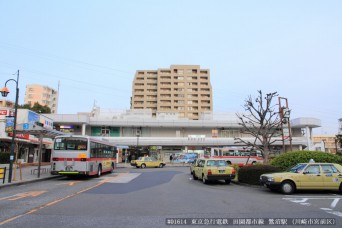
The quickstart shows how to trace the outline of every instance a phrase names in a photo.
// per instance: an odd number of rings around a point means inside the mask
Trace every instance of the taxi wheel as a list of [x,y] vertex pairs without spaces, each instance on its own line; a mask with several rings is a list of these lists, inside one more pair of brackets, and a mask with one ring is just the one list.
[[295,187],[293,183],[289,181],[284,181],[281,185],[281,192],[284,194],[291,194],[295,191]]
[[146,168],[146,164],[141,164],[141,168]]
[[193,171],[193,178],[194,180],[198,180],[198,178]]
[[202,182],[205,184],[209,183],[207,182],[209,181],[205,179],[204,174],[202,177]]
[[341,182],[339,189],[339,193],[342,194],[342,184]]
[[159,168],[163,168],[163,164],[161,164],[160,163]]

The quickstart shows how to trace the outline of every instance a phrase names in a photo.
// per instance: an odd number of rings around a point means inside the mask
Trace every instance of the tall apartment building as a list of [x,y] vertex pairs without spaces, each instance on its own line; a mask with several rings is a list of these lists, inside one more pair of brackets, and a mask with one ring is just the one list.
[[135,75],[132,86],[131,109],[152,109],[152,115],[155,116],[159,113],[178,113],[179,117],[185,117],[194,120],[198,120],[201,112],[209,111],[213,111],[212,100],[212,90],[210,80],[210,73],[209,69],[200,69],[200,65],[171,65],[169,69],[147,70],[138,70]]
[[29,104],[32,106],[37,102],[41,105],[45,106],[46,105],[51,109],[51,113],[57,113],[58,105],[58,91],[49,87],[44,85],[34,84],[29,84],[31,85],[26,85],[26,89],[24,101],[25,104]]

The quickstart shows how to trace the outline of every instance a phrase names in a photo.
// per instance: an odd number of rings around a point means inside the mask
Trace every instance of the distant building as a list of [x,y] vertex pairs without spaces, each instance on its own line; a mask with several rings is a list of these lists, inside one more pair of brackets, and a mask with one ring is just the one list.
[[9,108],[14,108],[15,104],[14,102],[7,100],[0,100],[0,107]]
[[331,136],[327,135],[318,135],[312,137],[312,140],[315,147],[315,150],[332,153],[336,154],[336,139],[335,135]]
[[57,113],[58,105],[58,91],[49,87],[44,85],[35,84],[31,84],[26,86],[26,90],[25,94],[24,103],[27,104],[31,105],[31,107],[37,102],[41,105],[45,106],[46,105],[51,109],[51,113]]
[[148,109],[152,110],[152,116],[157,117],[155,116],[175,115],[181,118],[186,118],[192,120],[198,120],[201,112],[210,112],[213,110],[212,95],[212,89],[210,81],[210,73],[209,69],[200,69],[200,65],[171,65],[169,69],[147,70],[138,70],[136,72],[132,87],[131,108],[135,110],[140,109]]

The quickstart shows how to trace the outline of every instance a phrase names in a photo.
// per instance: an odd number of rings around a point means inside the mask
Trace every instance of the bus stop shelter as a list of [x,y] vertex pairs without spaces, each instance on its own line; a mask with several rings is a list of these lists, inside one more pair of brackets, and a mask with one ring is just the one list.
[[35,123],[26,123],[22,124],[18,124],[16,128],[16,134],[27,134],[32,135],[38,138],[39,140],[38,160],[38,178],[40,178],[41,163],[42,151],[43,138],[49,138],[53,139],[57,136],[63,135],[67,135],[64,133],[53,129],[49,129],[41,126]]

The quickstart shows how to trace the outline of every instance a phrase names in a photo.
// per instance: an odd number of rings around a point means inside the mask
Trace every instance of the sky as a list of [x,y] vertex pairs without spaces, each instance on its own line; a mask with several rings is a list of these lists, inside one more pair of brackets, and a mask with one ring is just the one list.
[[[60,91],[58,114],[75,114],[79,112],[89,112],[94,105],[107,109],[126,110],[130,108],[130,98],[132,94],[132,81],[137,70],[155,70],[177,64],[200,65],[201,69],[210,69],[214,112],[242,112],[244,102],[249,95],[256,97],[258,89],[264,93],[277,92],[279,96],[287,99],[291,113],[291,119],[302,117],[311,117],[320,119],[323,126],[315,130],[315,134],[335,135],[338,131],[338,119],[342,117],[342,91],[342,1],[338,0],[257,0],[124,0],[50,0],[12,0],[0,2],[0,83],[12,78],[17,79],[15,74],[19,69],[19,104],[24,104],[25,88],[27,84],[44,84]],[[8,88],[14,92],[15,84],[8,82]],[[7,99],[15,101],[15,93],[10,93]]]

